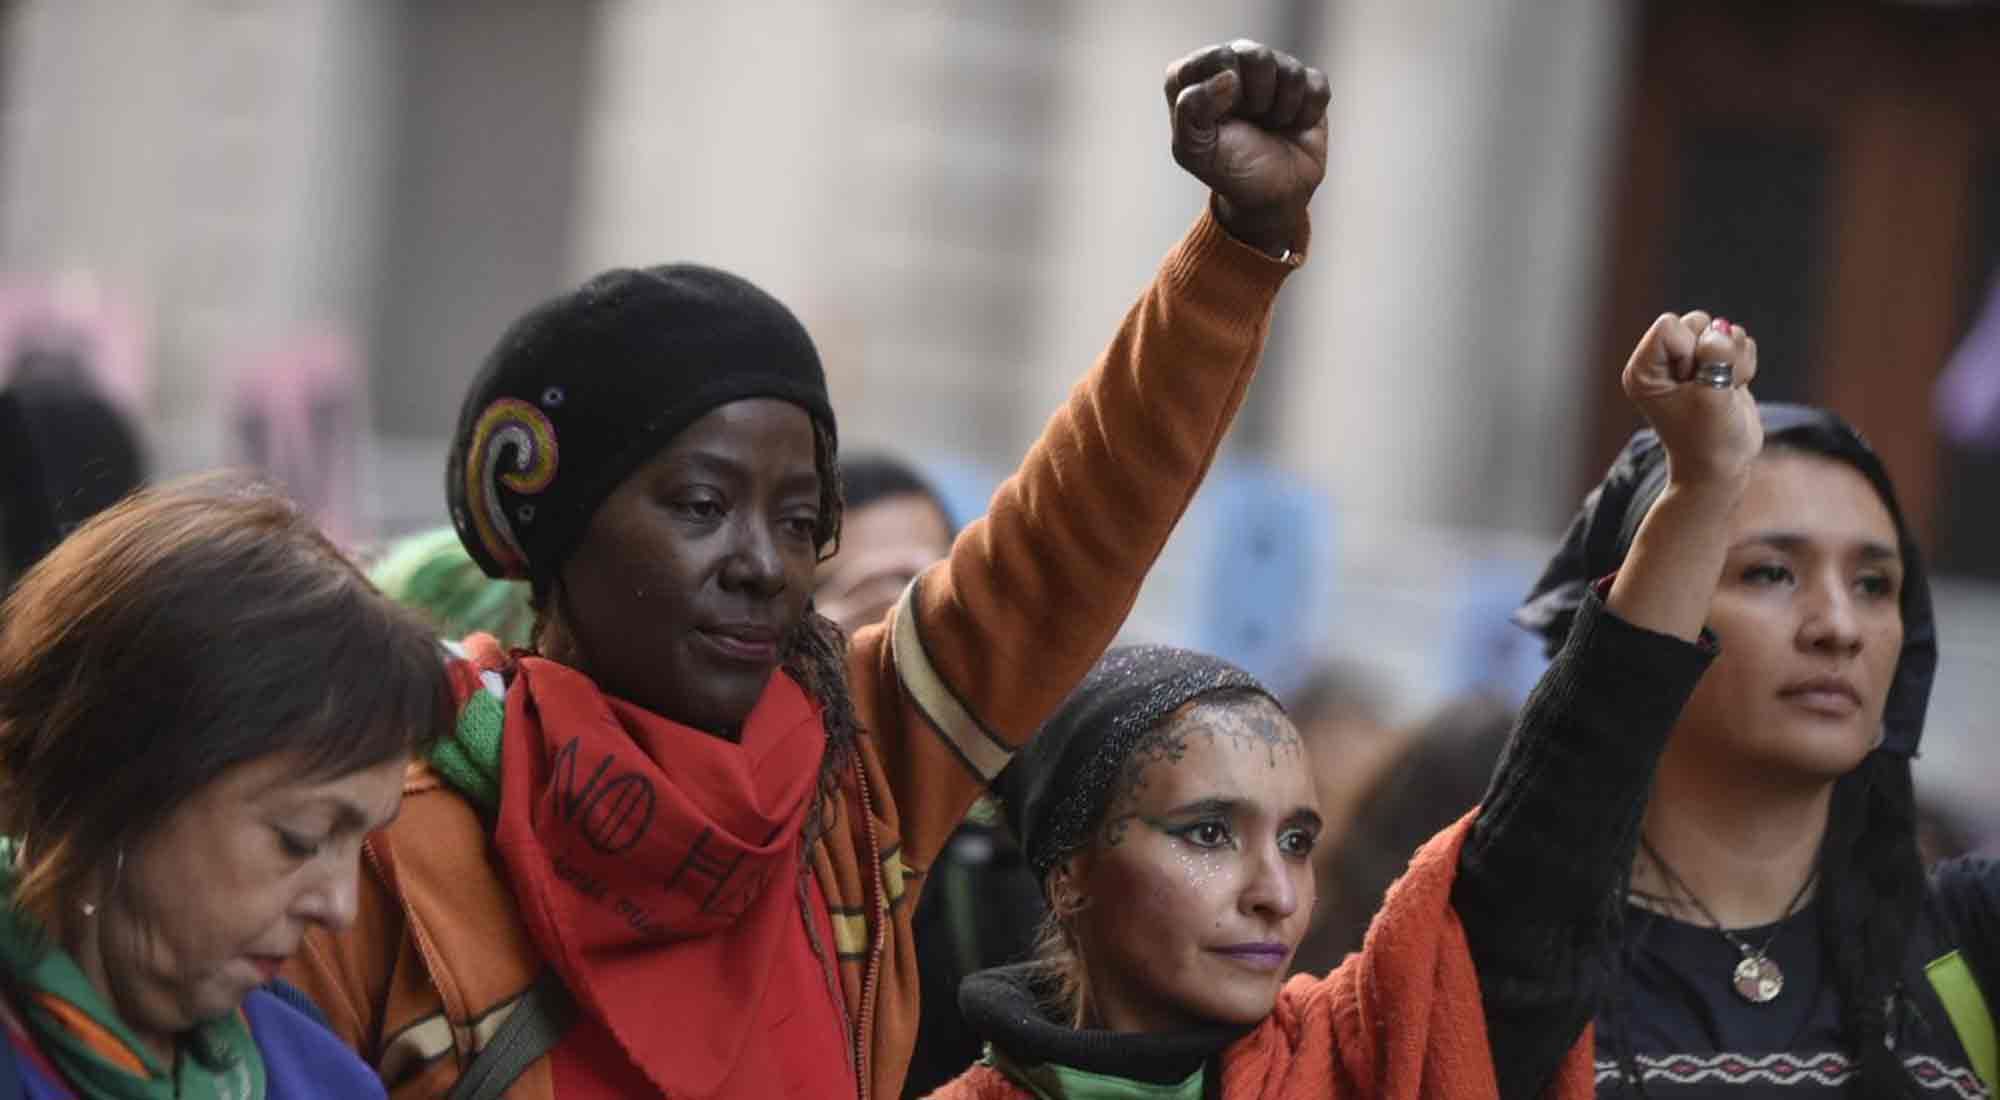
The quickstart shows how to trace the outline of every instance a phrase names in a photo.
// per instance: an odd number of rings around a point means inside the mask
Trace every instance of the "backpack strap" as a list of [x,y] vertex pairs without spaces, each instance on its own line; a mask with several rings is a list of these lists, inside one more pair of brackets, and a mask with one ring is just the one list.
[[1957,1035],[1971,1062],[1974,1071],[1990,1093],[2000,1079],[2000,1041],[1996,1041],[1995,1022],[1980,986],[1960,951],[1954,950],[1926,964],[1926,977],[1942,1003]]
[[552,1050],[575,1018],[575,1002],[553,967],[547,967],[520,997],[491,1040],[479,1053],[448,1094],[448,1100],[498,1100],[529,1066]]
[[1961,859],[1943,862],[1932,874],[1931,893],[1957,945],[1925,965],[1927,979],[1941,1001],[1973,1069],[1990,1092],[2000,1092],[2000,1039],[1987,992],[2000,993],[2000,863],[1982,859]]

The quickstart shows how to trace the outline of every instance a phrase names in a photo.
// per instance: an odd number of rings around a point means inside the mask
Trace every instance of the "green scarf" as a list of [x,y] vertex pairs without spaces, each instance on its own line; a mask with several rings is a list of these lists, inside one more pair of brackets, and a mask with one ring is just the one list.
[[[51,1060],[83,1100],[262,1100],[267,1089],[264,1063],[241,1010],[202,1023],[181,1038],[183,1055],[171,1069],[162,1066],[156,1052],[134,1035],[66,952],[48,942],[37,925],[12,905],[16,843],[0,839],[0,969],[4,971],[10,1002],[43,1054]],[[135,1061],[143,1072],[131,1070]]]
[[[498,809],[502,737],[505,717],[505,687],[496,672],[473,672],[480,682],[478,687],[463,687],[459,690],[458,711],[452,734],[436,743],[430,755],[431,766],[452,786],[490,818]],[[462,660],[465,655],[461,648],[454,654]]]
[[985,1061],[1039,1100],[1203,1100],[1206,1068],[1198,1069],[1182,1081],[1171,1084],[1154,1084],[1085,1071],[1053,1063],[1024,1064],[1011,1059],[990,1042],[986,1047]]
[[394,544],[369,572],[370,580],[392,600],[425,611],[444,638],[458,638],[477,631],[492,634],[506,647],[530,645],[534,616],[528,584],[487,578],[462,546],[455,530],[449,526],[411,536]]

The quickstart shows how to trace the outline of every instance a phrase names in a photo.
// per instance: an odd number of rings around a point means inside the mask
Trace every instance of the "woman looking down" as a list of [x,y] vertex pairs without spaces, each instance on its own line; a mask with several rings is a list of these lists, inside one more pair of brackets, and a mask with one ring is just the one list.
[[377,1077],[307,1013],[265,988],[313,929],[336,933],[354,920],[362,836],[396,816],[405,766],[450,727],[450,697],[437,643],[417,618],[383,598],[295,507],[273,494],[225,481],[200,481],[141,491],[85,523],[25,574],[0,611],[0,834],[0,973],[16,1094],[32,1098],[170,1098],[248,1100],[381,1096]]

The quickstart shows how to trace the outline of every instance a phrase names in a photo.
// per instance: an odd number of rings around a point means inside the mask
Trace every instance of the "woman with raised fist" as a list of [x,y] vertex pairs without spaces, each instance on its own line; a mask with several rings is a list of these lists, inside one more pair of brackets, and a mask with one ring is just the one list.
[[926,872],[968,807],[1110,644],[1239,407],[1261,349],[1274,296],[1307,247],[1306,202],[1324,174],[1326,79],[1302,64],[1209,53],[1173,112],[1175,157],[1211,190],[1211,203],[993,504],[878,622],[843,640],[809,602],[816,564],[837,545],[842,510],[835,423],[818,354],[785,306],[737,276],[689,264],[607,272],[527,313],[503,337],[466,397],[446,479],[459,538],[490,575],[527,579],[541,612],[533,648],[513,654],[476,635],[461,650],[458,731],[409,782],[402,817],[370,840],[359,921],[347,935],[316,935],[295,974],[398,1096],[897,1097],[917,1027],[918,976],[910,920]]
[[1696,314],[1662,318],[1643,338],[1625,370],[1625,389],[1653,424],[1645,499],[1607,536],[1622,539],[1618,560],[1584,573],[1567,595],[1559,653],[1518,719],[1515,738],[1482,808],[1423,847],[1386,901],[1360,951],[1327,976],[1281,980],[1314,902],[1309,857],[1319,822],[1296,733],[1255,681],[1215,660],[1174,650],[1116,654],[1098,668],[1002,780],[1001,794],[1049,899],[1054,922],[1040,963],[981,974],[965,984],[960,1003],[990,1042],[986,1059],[939,1094],[945,1100],[1112,1096],[1262,1098],[1293,1097],[1588,1098],[1598,1086],[1585,1030],[1607,991],[1618,926],[1607,910],[1639,847],[1638,814],[1670,734],[1715,652],[1701,632],[1766,465],[1763,422],[1747,388],[1756,371],[1755,346],[1743,329]]
[[[1545,759],[1494,788],[1495,805],[1556,807],[1558,812],[1516,810],[1493,831],[1541,839],[1468,857],[1485,862],[1492,881],[1535,882],[1535,889],[1480,899],[1496,916],[1590,889],[1609,944],[1495,933],[1473,945],[1484,959],[1507,960],[1554,1010],[1488,1014],[1498,1042],[1502,1031],[1541,1051],[1518,1065],[1512,1091],[1529,1096],[1562,1052],[1557,1035],[1584,1009],[1595,1017],[1595,1075],[1600,1096],[1987,1096],[1995,1086],[1995,1042],[1990,1004],[2000,994],[2000,876],[1989,864],[1947,864],[1927,879],[1917,849],[1910,762],[1918,747],[1938,652],[1926,567],[1896,501],[1887,469],[1858,433],[1828,411],[1785,405],[1754,406],[1731,394],[1733,417],[1716,416],[1724,390],[1686,389],[1682,374],[1710,372],[1707,348],[1741,330],[1704,314],[1660,318],[1625,383],[1656,431],[1640,432],[1588,499],[1517,620],[1558,646],[1587,628],[1594,583],[1614,572],[1613,599],[1638,570],[1664,562],[1692,572],[1672,627],[1706,623],[1712,638],[1712,668],[1694,671],[1627,660],[1619,674],[1652,690],[1683,690],[1688,700],[1645,784],[1605,781],[1663,746],[1638,724],[1620,734],[1623,755],[1598,751],[1590,759],[1562,761],[1547,741],[1523,737],[1510,751],[1514,761]],[[1596,861],[1575,858],[1580,844],[1611,836],[1634,857],[1606,876]],[[1669,514],[1680,518],[1676,540],[1646,545],[1648,528]]]

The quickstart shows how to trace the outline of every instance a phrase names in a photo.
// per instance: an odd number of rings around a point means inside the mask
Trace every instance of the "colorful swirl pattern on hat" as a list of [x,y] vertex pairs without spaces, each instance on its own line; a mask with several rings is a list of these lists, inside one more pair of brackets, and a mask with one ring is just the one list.
[[502,484],[519,494],[539,494],[553,482],[559,464],[555,430],[545,415],[531,403],[513,398],[500,398],[488,406],[475,424],[465,467],[467,500],[472,503],[471,519],[480,540],[490,556],[512,575],[524,573],[528,564],[500,494]]

